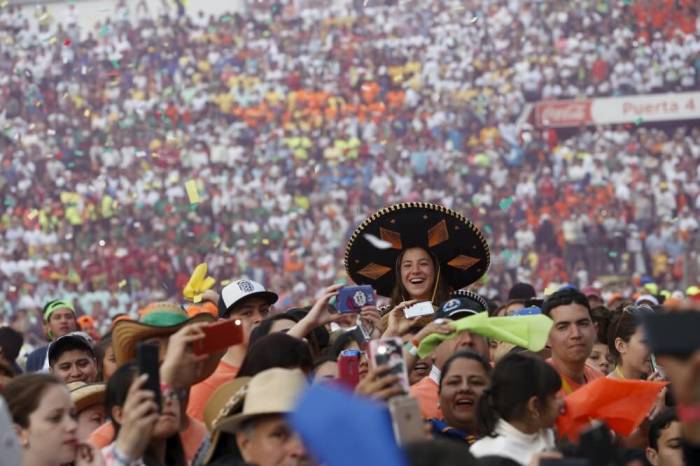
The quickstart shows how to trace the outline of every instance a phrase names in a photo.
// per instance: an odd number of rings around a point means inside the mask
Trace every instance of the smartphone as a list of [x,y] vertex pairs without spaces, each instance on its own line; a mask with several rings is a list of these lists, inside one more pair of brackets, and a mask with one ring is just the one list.
[[358,312],[365,306],[372,306],[376,304],[375,293],[371,285],[361,285],[359,286],[346,286],[341,288],[336,299],[336,308],[338,312],[343,313]]
[[648,344],[654,354],[659,355],[687,356],[700,349],[700,316],[700,312],[694,311],[681,311],[670,313],[644,313],[640,316],[646,332]]
[[359,350],[350,349],[352,350],[343,350],[340,354],[338,360],[338,379],[341,384],[353,390],[359,382],[359,367],[361,354]]
[[427,315],[431,315],[435,313],[432,303],[429,301],[424,301],[415,304],[405,309],[404,310],[405,318],[410,319]]
[[401,385],[405,393],[409,393],[409,382],[407,370],[403,354],[403,343],[399,337],[390,338],[370,341],[370,362],[374,368],[381,365],[388,365],[390,368],[390,374],[399,376]]
[[142,342],[137,345],[137,363],[140,374],[148,374],[148,378],[145,385],[145,389],[153,391],[155,396],[155,401],[160,412],[162,408],[161,390],[160,383],[159,368],[160,364],[159,359],[159,346],[155,344]]
[[405,445],[417,441],[425,440],[425,433],[422,415],[418,404],[416,400],[409,396],[399,396],[393,398],[388,401],[388,406],[392,421],[392,425],[396,441],[400,445]]
[[665,379],[667,377],[666,376],[662,368],[657,363],[655,355],[652,353],[650,357],[650,360],[652,373],[658,373],[660,377]]
[[202,328],[205,335],[202,339],[193,342],[193,352],[198,355],[207,354],[214,354],[225,350],[229,347],[239,344],[243,341],[243,330],[240,321],[236,320],[223,320],[210,324]]

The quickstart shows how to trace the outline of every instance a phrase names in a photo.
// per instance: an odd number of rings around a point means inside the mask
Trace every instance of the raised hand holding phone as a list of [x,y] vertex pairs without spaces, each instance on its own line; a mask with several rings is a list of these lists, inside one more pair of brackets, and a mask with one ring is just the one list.
[[397,337],[402,335],[407,332],[414,323],[414,321],[406,318],[404,311],[407,308],[419,302],[418,300],[408,300],[400,303],[389,312],[388,325],[383,335],[384,338]]
[[376,368],[382,366],[388,366],[390,374],[400,377],[398,381],[404,393],[409,393],[409,380],[405,361],[403,357],[403,345],[398,337],[370,341],[370,366]]
[[223,352],[210,355],[206,354],[196,355],[192,347],[195,342],[207,337],[203,329],[208,323],[197,323],[184,326],[169,338],[167,351],[160,369],[161,381],[175,389],[187,389],[210,375],[215,370],[219,360],[223,356]]
[[288,331],[288,335],[301,339],[306,337],[314,328],[321,326],[338,319],[342,317],[342,314],[329,312],[329,303],[332,298],[337,296],[340,289],[343,288],[343,285],[337,284],[325,288],[322,294],[312,307],[304,318],[296,324]]
[[393,397],[404,393],[404,389],[401,384],[399,376],[391,373],[391,368],[385,364],[374,368],[370,368],[367,374],[357,385],[355,392],[356,394],[369,397],[379,401],[387,401]]
[[336,301],[336,308],[339,313],[359,313],[364,308],[368,306],[374,306],[376,303],[375,293],[373,288],[369,285],[362,285],[358,286],[345,286],[339,289]]
[[130,387],[122,411],[121,427],[118,433],[115,446],[122,455],[126,456],[126,460],[133,461],[142,457],[149,443],[154,428],[159,416],[159,410],[153,391],[146,388],[148,375],[142,374],[135,378]]
[[194,354],[199,355],[209,355],[224,352],[230,347],[241,343],[244,338],[242,327],[240,321],[234,320],[222,320],[205,326],[204,325],[201,329],[204,334],[203,338],[195,340],[192,344]]
[[149,390],[153,393],[158,412],[161,412],[162,406],[159,361],[159,349],[158,345],[150,343],[142,342],[137,345],[137,364],[140,375],[145,375],[146,379],[144,385],[144,389]]

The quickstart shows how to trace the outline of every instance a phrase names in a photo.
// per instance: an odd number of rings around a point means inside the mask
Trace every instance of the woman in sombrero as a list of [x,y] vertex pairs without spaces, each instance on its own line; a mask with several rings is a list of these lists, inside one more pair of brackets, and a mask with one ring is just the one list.
[[347,245],[345,256],[345,266],[348,274],[355,283],[372,285],[378,295],[390,298],[392,314],[420,301],[429,301],[436,307],[446,300],[451,291],[463,288],[476,281],[487,271],[490,259],[489,248],[481,232],[473,223],[457,212],[440,205],[418,202],[411,202],[389,206],[375,213],[356,228]]

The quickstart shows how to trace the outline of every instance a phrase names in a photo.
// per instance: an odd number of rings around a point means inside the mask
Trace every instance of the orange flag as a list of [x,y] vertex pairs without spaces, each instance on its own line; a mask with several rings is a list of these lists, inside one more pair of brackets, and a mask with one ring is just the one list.
[[622,380],[606,378],[600,378],[580,388],[565,398],[566,412],[557,419],[557,428],[560,436],[565,436],[573,440],[577,439],[580,431],[587,427],[592,420],[599,420],[605,422],[613,431],[622,436],[628,436],[639,426],[652,409],[661,391],[668,384],[664,382],[650,382],[638,380]]

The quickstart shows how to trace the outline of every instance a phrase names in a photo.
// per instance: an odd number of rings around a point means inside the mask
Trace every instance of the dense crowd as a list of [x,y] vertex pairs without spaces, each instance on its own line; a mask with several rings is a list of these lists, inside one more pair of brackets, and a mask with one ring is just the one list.
[[[490,298],[502,295],[515,281],[530,281],[542,290],[552,282],[591,286],[600,276],[623,276],[622,293],[642,277],[674,292],[697,273],[700,129],[691,125],[584,128],[566,134],[515,125],[526,103],[539,99],[698,90],[700,59],[696,9],[692,1],[526,2],[499,0],[486,5],[473,1],[322,3],[254,2],[247,13],[210,17],[201,12],[187,18],[164,1],[159,11],[149,11],[147,4],[118,2],[113,17],[89,31],[79,27],[80,4],[74,4],[65,18],[53,18],[49,9],[3,5],[0,10],[1,182],[0,296],[6,309],[23,322],[51,295],[72,298],[80,310],[96,317],[137,309],[135,303],[177,295],[194,265],[206,259],[215,278],[248,276],[281,291],[284,305],[307,301],[329,281],[343,277],[337,266],[349,229],[369,210],[397,201],[430,200],[458,209],[481,226],[493,247],[492,271],[478,289]],[[201,203],[190,203],[185,182],[195,182]]]
[[556,1],[253,1],[244,14],[185,14],[197,2],[162,1],[153,12],[146,1],[117,0],[110,20],[83,31],[80,4],[72,3],[65,18],[54,18],[50,7],[22,8],[0,1],[0,316],[0,466],[458,466],[571,464],[630,466],[688,466],[700,464],[700,307],[700,127],[685,122],[551,130],[538,128],[524,118],[531,103],[544,99],[696,91],[700,88],[700,17],[692,0]]
[[[346,246],[345,271],[356,285],[328,285],[311,307],[286,309],[275,292],[250,279],[238,279],[218,288],[204,264],[199,264],[185,286],[182,300],[152,302],[140,309],[136,319],[123,314],[104,321],[109,331],[101,333],[65,299],[53,299],[42,306],[42,324],[49,343],[22,357],[23,334],[12,327],[0,327],[0,434],[3,439],[3,466],[341,466],[549,466],[565,464],[627,466],[691,466],[700,462],[700,345],[696,330],[700,322],[700,288],[691,291],[673,306],[642,288],[634,302],[585,294],[569,284],[539,298],[529,283],[515,283],[502,306],[466,289],[489,267],[489,248],[477,226],[457,212],[435,203],[407,202],[382,208],[356,227]],[[376,305],[377,294],[389,299],[388,307]]]

